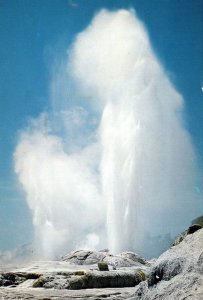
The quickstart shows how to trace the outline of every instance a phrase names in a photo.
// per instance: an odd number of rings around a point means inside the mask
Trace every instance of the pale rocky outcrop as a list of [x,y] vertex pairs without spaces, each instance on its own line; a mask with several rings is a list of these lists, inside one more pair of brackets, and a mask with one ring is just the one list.
[[172,247],[161,255],[152,267],[149,275],[149,279],[139,285],[135,294],[131,299],[136,300],[169,300],[173,299],[182,300],[203,300],[203,228],[193,233],[188,235],[177,245]]
[[62,257],[62,260],[73,264],[80,265],[91,265],[96,264],[100,262],[105,262],[110,266],[117,268],[126,267],[149,265],[147,261],[143,258],[137,254],[132,252],[123,252],[119,254],[115,255],[114,255],[107,250],[105,249],[106,250],[96,251],[81,250],[73,251]]
[[[64,256],[64,261],[46,262],[36,262],[32,265],[24,268],[7,272],[0,273],[0,298],[7,300],[19,298],[22,299],[71,299],[96,300],[107,298],[110,300],[116,299],[147,300],[203,300],[203,229],[195,227],[190,227],[183,240],[165,252],[156,260],[152,260],[148,262],[136,254],[131,252],[124,252],[118,255],[114,255],[105,250],[101,251],[83,251],[85,250],[74,251]],[[109,271],[99,271],[98,266],[99,261],[108,265]]]

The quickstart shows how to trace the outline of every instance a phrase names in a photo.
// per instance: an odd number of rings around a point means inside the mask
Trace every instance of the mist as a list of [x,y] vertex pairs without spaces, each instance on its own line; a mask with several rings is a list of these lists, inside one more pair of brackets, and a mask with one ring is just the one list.
[[107,247],[114,253],[129,250],[150,256],[149,237],[168,234],[175,235],[184,229],[199,214],[201,205],[199,195],[194,191],[199,172],[196,163],[195,151],[183,120],[184,100],[170,81],[165,70],[154,53],[146,30],[134,11],[121,10],[113,12],[102,10],[93,19],[89,26],[82,32],[77,35],[72,45],[68,50],[66,60],[54,69],[52,81],[50,85],[50,103],[53,112],[43,113],[36,119],[30,121],[28,126],[20,134],[14,155],[15,171],[25,193],[25,198],[32,213],[35,232],[35,243],[45,258],[54,258],[70,250],[81,248],[98,249]]

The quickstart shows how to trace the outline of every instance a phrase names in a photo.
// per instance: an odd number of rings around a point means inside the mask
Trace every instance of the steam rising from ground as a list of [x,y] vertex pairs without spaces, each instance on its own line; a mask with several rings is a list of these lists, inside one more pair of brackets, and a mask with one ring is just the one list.
[[[197,213],[199,203],[194,188],[197,171],[194,163],[195,157],[190,138],[183,125],[181,114],[183,107],[183,100],[171,84],[153,52],[145,29],[133,11],[124,11],[110,12],[102,10],[85,30],[77,36],[69,52],[68,60],[54,77],[52,84],[52,101],[55,105],[54,113],[48,116],[43,115],[37,120],[31,122],[30,127],[22,132],[15,154],[15,170],[25,191],[28,204],[32,211],[37,241],[47,258],[71,249],[82,247],[98,248],[108,246],[112,251],[133,250],[142,252],[150,235],[170,233],[174,234],[182,230]],[[77,100],[63,98],[63,90],[72,85],[74,80],[74,87],[78,90]],[[56,124],[64,130],[60,136],[53,133]],[[68,101],[74,104],[68,109]],[[64,77],[69,79],[66,87]],[[63,71],[68,69],[68,75]]]

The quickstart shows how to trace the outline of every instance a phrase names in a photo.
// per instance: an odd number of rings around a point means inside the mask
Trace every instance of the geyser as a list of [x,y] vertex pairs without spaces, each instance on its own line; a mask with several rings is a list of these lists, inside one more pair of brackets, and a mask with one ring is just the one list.
[[[194,150],[189,135],[183,125],[181,114],[183,107],[183,99],[170,82],[152,50],[146,30],[133,11],[122,10],[115,12],[102,10],[93,19],[90,25],[77,36],[69,52],[68,60],[56,75],[57,81],[64,80],[64,69],[68,70],[69,87],[71,81],[78,90],[78,98],[72,108],[64,110],[64,100],[61,106],[57,94],[63,95],[62,91],[54,91],[54,101],[59,103],[57,107],[57,121],[65,124],[62,136],[55,136],[53,126],[53,113],[48,116],[49,126],[40,118],[21,134],[15,154],[15,170],[26,193],[26,198],[33,215],[33,223],[36,229],[36,238],[46,257],[79,247],[109,247],[111,251],[133,250],[150,255],[150,248],[144,251],[149,236],[169,233],[175,234],[181,231],[197,214],[200,204],[194,188],[197,175]],[[97,118],[98,127],[91,126],[83,117],[89,113],[93,121]],[[86,142],[80,142],[83,138],[84,128],[86,128]],[[81,98],[85,99],[82,108],[77,106],[82,103]],[[73,138],[76,131],[77,141]],[[64,86],[59,84],[60,90]]]

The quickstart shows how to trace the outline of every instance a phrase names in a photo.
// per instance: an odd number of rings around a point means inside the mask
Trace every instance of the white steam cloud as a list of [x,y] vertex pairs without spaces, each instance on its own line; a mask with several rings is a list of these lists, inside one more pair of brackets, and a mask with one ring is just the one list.
[[54,257],[67,249],[85,246],[89,248],[95,248],[100,241],[96,233],[101,231],[101,221],[104,217],[103,214],[101,197],[98,191],[98,176],[94,170],[94,161],[97,150],[95,145],[92,145],[82,151],[69,154],[65,152],[62,139],[48,132],[45,115],[38,120],[28,129],[22,133],[15,155],[15,168],[21,182],[26,192],[26,197],[29,207],[33,213],[33,223],[35,227],[36,239],[40,252],[44,253],[45,257]]
[[[69,54],[68,60],[54,77],[52,85],[52,104],[54,103],[54,115],[42,116],[22,132],[15,154],[15,170],[25,191],[28,204],[32,211],[37,241],[46,257],[52,257],[64,251],[80,247],[98,248],[107,246],[113,251],[134,250],[142,253],[149,235],[165,234],[169,232],[175,234],[187,226],[192,218],[197,216],[200,203],[194,190],[197,173],[194,150],[188,134],[183,125],[181,114],[183,107],[183,100],[171,84],[151,48],[148,36],[143,26],[132,11],[121,10],[116,12],[101,10],[85,30],[77,36]],[[73,108],[67,110],[68,100],[61,99],[70,83],[64,84],[66,76],[77,88],[79,96],[84,99],[83,107],[70,99]],[[52,132],[57,121],[63,129],[63,133],[60,137]],[[69,75],[64,75],[67,69]]]

